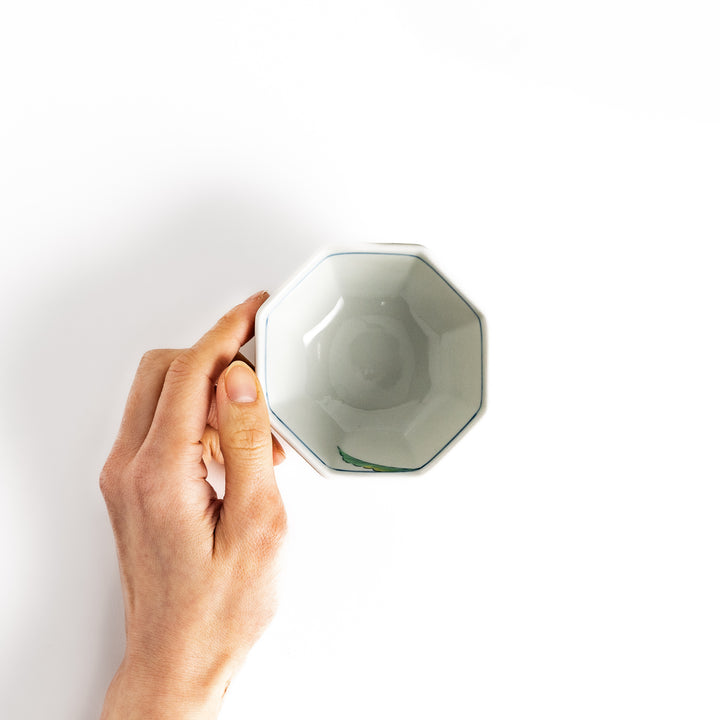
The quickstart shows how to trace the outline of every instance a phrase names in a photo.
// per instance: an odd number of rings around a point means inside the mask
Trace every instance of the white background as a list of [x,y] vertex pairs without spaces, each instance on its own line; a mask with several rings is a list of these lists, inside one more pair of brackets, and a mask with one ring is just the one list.
[[423,243],[486,315],[489,335],[489,401],[486,416],[434,471],[421,479],[323,480],[294,455],[277,473],[290,521],[279,614],[230,688],[222,717],[267,718],[716,718],[720,716],[720,541],[718,263],[715,253],[720,235],[720,21],[715,3],[551,0],[300,2],[27,2],[4,3],[0,12],[0,228],[1,258],[0,715],[4,718],[95,718],[123,648],[123,617],[113,540],[97,484],[139,356],[150,347],[190,345],[227,309],[261,287],[273,291],[322,244],[357,240]]

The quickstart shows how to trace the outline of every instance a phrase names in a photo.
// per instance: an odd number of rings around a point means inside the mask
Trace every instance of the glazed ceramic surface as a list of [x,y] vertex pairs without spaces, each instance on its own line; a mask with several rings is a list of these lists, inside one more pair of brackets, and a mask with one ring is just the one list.
[[257,371],[266,395],[273,428],[323,474],[354,472],[418,472],[435,462],[484,410],[485,362],[484,320],[479,312],[437,268],[421,245],[365,245],[332,249],[319,253],[263,305],[256,318]]

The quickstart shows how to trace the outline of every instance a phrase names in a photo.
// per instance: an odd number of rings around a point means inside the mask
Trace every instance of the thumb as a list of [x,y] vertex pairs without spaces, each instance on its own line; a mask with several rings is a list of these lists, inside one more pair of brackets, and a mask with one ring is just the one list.
[[273,443],[268,413],[261,387],[253,370],[242,361],[234,361],[224,372],[218,381],[217,394],[218,428],[220,445],[225,467],[225,496],[223,502],[224,513],[239,517],[247,507],[265,499],[274,500],[278,494],[273,467]]

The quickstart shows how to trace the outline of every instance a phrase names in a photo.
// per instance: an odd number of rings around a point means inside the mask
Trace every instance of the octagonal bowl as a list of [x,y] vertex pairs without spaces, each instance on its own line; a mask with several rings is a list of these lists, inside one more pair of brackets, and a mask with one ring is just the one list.
[[416,245],[366,244],[330,249],[318,253],[261,307],[256,317],[256,367],[270,413],[272,428],[324,476],[346,473],[421,472],[437,462],[484,412],[485,380],[485,329],[483,316],[433,263],[424,247]]

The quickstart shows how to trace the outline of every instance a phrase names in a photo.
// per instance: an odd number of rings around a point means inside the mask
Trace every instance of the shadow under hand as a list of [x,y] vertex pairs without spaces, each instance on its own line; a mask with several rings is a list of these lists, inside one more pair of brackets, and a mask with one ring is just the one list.
[[13,506],[23,516],[17,523],[16,543],[23,562],[29,566],[15,600],[20,610],[4,650],[12,665],[3,673],[5,708],[8,717],[98,717],[107,686],[122,657],[124,645],[122,600],[112,534],[98,486],[98,476],[118,427],[127,393],[141,354],[152,347],[178,347],[190,345],[230,308],[260,288],[273,292],[325,238],[311,235],[312,229],[266,208],[222,198],[211,198],[139,227],[114,232],[106,253],[95,264],[78,257],[77,268],[50,287],[27,287],[34,296],[22,304],[6,346],[13,348],[4,396],[4,435],[11,443],[18,471],[13,479]]

